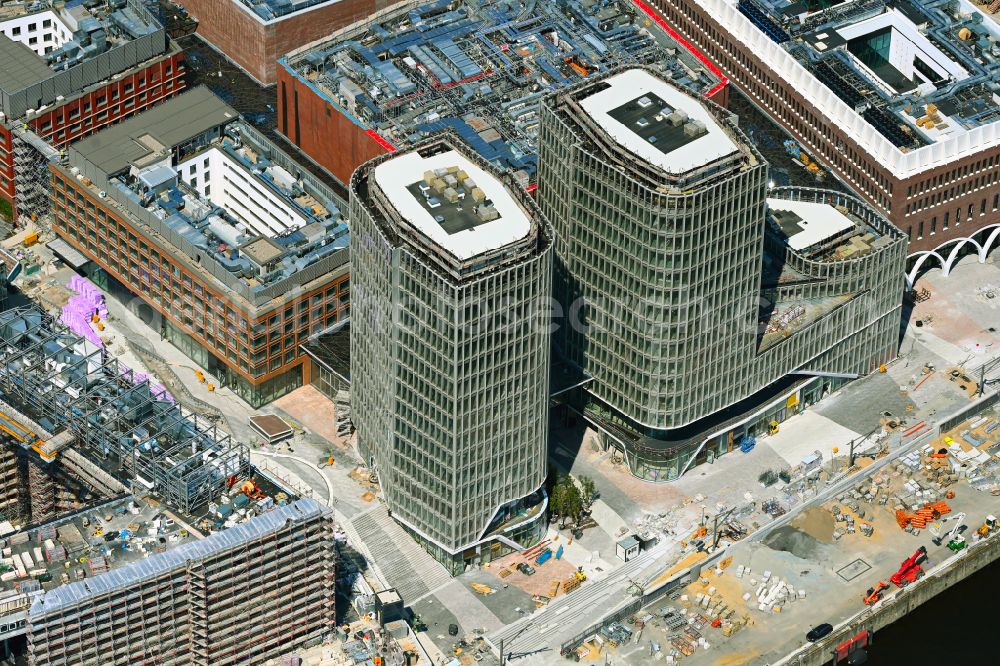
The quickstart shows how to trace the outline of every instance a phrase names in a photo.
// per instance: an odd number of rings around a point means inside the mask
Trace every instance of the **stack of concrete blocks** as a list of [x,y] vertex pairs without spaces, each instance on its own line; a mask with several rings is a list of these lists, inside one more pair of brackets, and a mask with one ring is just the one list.
[[847,494],[842,495],[837,498],[838,503],[833,506],[831,510],[836,523],[843,523],[842,527],[836,527],[832,535],[834,540],[838,540],[846,534],[853,534],[859,531],[864,535],[868,537],[872,536],[874,529],[870,523],[864,522],[868,512],[861,504],[865,503],[871,505],[877,501],[882,505],[887,504],[888,496],[883,490],[883,486],[888,486],[888,480],[882,477],[877,477],[857,485]]
[[[757,600],[757,609],[762,612],[769,613],[780,613],[786,605],[796,600],[805,598],[806,594],[805,590],[797,590],[785,581],[776,576],[772,576],[771,571],[765,571],[760,582],[750,578],[751,585],[756,587],[755,592]],[[745,598],[749,600],[749,596]]]
[[695,604],[701,607],[705,615],[711,620],[718,619],[724,621],[731,619],[735,612],[725,601],[721,596],[717,594],[717,590],[714,586],[710,586],[706,593],[698,593],[695,598]]

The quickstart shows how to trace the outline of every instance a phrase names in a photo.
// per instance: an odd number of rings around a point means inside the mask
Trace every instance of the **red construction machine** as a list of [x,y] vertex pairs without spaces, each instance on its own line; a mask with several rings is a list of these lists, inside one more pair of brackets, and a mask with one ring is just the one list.
[[868,589],[867,593],[863,597],[863,602],[867,605],[872,606],[881,599],[884,591],[890,588],[889,584],[883,581],[879,581],[874,587]]
[[921,565],[927,558],[927,552],[925,547],[921,546],[914,554],[902,562],[900,568],[890,578],[890,582],[901,588],[919,579],[924,573]]

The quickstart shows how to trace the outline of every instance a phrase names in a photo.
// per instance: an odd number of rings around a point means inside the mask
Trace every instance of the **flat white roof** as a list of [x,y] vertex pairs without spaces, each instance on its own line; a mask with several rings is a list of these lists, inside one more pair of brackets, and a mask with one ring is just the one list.
[[945,137],[935,143],[904,153],[879,133],[864,119],[841,100],[779,45],[773,41],[741,14],[737,6],[738,0],[699,0],[700,6],[739,41],[747,52],[752,53],[789,85],[814,104],[823,119],[838,127],[898,178],[906,178],[981,151],[1000,145],[1000,122],[995,121],[978,126],[965,133]]
[[768,198],[766,202],[769,209],[773,211],[788,211],[794,213],[802,219],[799,225],[801,230],[797,233],[789,234],[788,245],[793,251],[801,251],[826,240],[856,226],[854,222],[832,205],[822,203]]
[[[630,152],[669,173],[683,173],[735,152],[739,149],[704,105],[698,100],[645,70],[639,69],[630,69],[606,79],[610,87],[587,97],[580,102],[582,108],[616,141]],[[611,116],[610,112],[627,102],[648,93],[654,93],[671,107],[686,112],[690,120],[703,122],[708,133],[666,153]]]
[[[427,237],[462,261],[517,241],[528,235],[531,226],[527,213],[515,200],[505,184],[475,164],[458,151],[452,150],[424,158],[415,151],[404,153],[379,164],[374,170],[374,179],[401,216]],[[450,235],[407,187],[423,181],[425,171],[454,166],[464,171],[494,204],[499,218]]]

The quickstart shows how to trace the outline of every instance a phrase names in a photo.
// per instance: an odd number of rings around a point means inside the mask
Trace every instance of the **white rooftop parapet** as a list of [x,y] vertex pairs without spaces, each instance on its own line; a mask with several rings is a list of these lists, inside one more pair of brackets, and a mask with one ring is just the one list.
[[[605,80],[609,87],[589,95],[580,101],[580,105],[607,134],[627,150],[648,163],[658,167],[669,173],[685,173],[738,151],[738,147],[701,101],[643,69],[628,69]],[[639,106],[652,106],[645,94],[654,94],[674,111],[681,111],[685,122],[699,122],[706,132],[680,146],[665,152],[655,144],[642,138],[632,127],[628,127],[610,115],[614,110],[631,100],[639,99]]]
[[740,13],[734,0],[700,0],[700,4],[730,33],[765,64],[814,105],[826,121],[833,123],[854,140],[897,178],[904,179],[1000,144],[1000,123],[995,122],[978,126],[965,133],[904,153],[879,133],[865,120],[819,81],[782,47],[769,38]]
[[[385,161],[375,167],[373,175],[375,181],[401,216],[418,231],[462,261],[505,246],[520,240],[529,234],[531,225],[527,212],[521,207],[503,182],[454,149],[427,157],[422,156],[416,151],[406,152]],[[448,233],[429,207],[408,189],[415,184],[422,182],[426,172],[455,167],[464,172],[496,210],[496,217],[466,229]],[[466,195],[461,207],[471,209],[477,204],[471,195]]]

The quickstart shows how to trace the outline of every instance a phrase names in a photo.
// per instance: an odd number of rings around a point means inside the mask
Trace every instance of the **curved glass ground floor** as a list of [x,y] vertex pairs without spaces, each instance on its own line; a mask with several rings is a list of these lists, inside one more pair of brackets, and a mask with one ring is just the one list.
[[649,430],[632,422],[593,396],[583,393],[583,411],[585,418],[600,431],[603,447],[618,449],[634,476],[650,482],[667,482],[677,479],[689,469],[735,450],[750,451],[759,437],[766,437],[775,423],[779,424],[842,387],[850,380],[824,377],[793,377],[780,381],[732,407],[680,429],[668,431]]
[[[403,525],[415,540],[453,575],[459,575],[468,568],[489,563],[515,551],[529,548],[535,545],[543,539],[547,530],[547,497],[544,489],[539,489],[530,495],[501,508],[485,533],[480,543],[461,552],[451,553]],[[513,544],[518,544],[522,548],[515,548]]]

